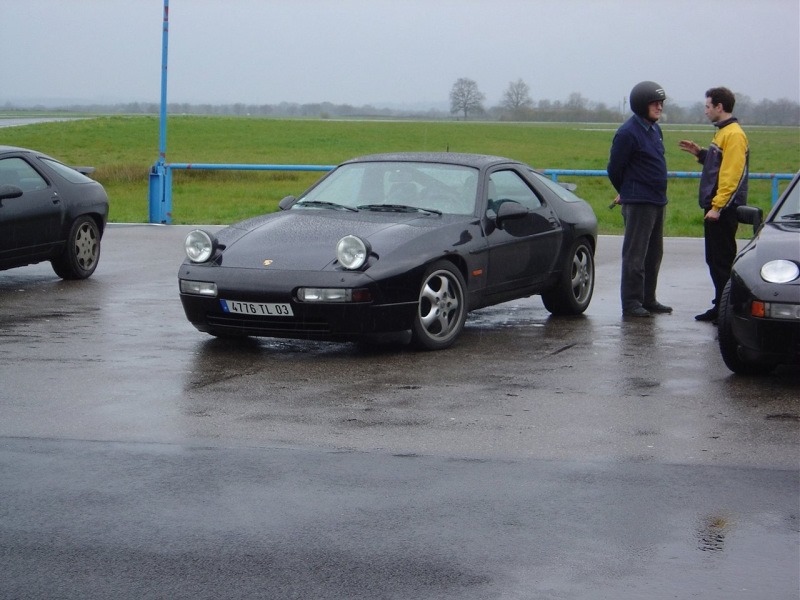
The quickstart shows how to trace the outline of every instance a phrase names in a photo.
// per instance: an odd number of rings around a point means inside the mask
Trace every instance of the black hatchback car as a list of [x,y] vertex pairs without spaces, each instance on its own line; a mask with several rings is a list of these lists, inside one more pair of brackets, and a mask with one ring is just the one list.
[[8,146],[0,146],[0,270],[49,261],[58,276],[65,279],[86,279],[96,270],[100,254],[100,243],[107,220],[108,210],[108,198],[102,185],[86,175],[94,170],[90,167],[70,167],[49,156],[33,150]]
[[723,292],[718,321],[720,351],[725,364],[733,371],[740,374],[767,374],[780,364],[800,366],[800,173],[798,173],[773,207],[762,225],[760,208],[746,206],[737,208],[739,221],[754,225],[755,237],[738,253],[733,266],[731,276]]

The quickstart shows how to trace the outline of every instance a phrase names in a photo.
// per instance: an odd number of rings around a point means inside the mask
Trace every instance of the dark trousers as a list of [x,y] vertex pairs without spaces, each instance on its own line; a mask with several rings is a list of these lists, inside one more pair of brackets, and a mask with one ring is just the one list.
[[659,206],[651,204],[622,204],[622,211],[625,230],[622,251],[621,293],[622,310],[628,310],[656,302],[656,291],[658,275],[663,254],[663,230],[666,206]]
[[715,290],[714,306],[718,307],[724,287],[729,279],[732,265],[737,252],[736,235],[738,224],[735,206],[732,206],[722,210],[718,221],[704,220],[705,258]]

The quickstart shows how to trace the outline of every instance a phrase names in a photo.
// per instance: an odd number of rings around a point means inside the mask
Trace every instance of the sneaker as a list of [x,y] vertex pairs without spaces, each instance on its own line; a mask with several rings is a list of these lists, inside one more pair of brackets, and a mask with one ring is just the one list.
[[643,308],[653,313],[660,313],[665,314],[673,312],[673,308],[662,304],[656,301],[649,304],[644,304]]
[[623,310],[623,317],[650,317],[651,315],[650,311],[641,306],[635,308],[627,309]]
[[699,321],[710,322],[716,322],[718,316],[718,312],[716,308],[711,308],[705,312],[695,316],[695,319]]

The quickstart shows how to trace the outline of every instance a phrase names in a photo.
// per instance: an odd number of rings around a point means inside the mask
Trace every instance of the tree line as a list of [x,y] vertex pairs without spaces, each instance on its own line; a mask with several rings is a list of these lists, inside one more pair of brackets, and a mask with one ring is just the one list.
[[[619,107],[610,107],[603,103],[593,103],[579,93],[572,93],[565,102],[545,100],[534,101],[530,94],[530,88],[522,79],[509,83],[499,105],[488,109],[484,107],[485,96],[479,89],[476,81],[466,78],[459,78],[453,85],[450,94],[450,113],[464,119],[473,118],[485,118],[514,121],[603,122],[621,122],[631,113],[626,101],[621,102]],[[800,126],[800,104],[787,99],[754,101],[747,95],[736,93],[735,115],[744,123],[756,125],[773,125]],[[707,123],[704,101],[699,101],[688,107],[671,104],[668,99],[664,106],[661,121],[666,123],[701,124]]]
[[[440,108],[418,109],[379,107],[368,105],[335,104],[330,102],[310,103],[248,104],[244,103],[222,104],[169,103],[167,109],[170,116],[178,114],[288,118],[367,118],[446,120],[448,119],[544,122],[583,122],[614,123],[621,122],[631,114],[626,100],[613,107],[601,102],[593,102],[576,92],[564,100],[532,99],[529,87],[522,79],[509,83],[498,106],[486,107],[485,97],[474,80],[460,77],[452,86],[450,94],[450,111]],[[764,125],[800,126],[800,104],[787,99],[754,101],[746,95],[737,93],[734,113],[745,124]],[[110,104],[66,105],[55,108],[42,106],[19,106],[7,101],[0,111],[7,114],[32,111],[52,113],[91,114],[160,114],[160,104],[155,102],[137,102]],[[684,108],[668,101],[664,104],[663,123],[706,124],[703,100]]]

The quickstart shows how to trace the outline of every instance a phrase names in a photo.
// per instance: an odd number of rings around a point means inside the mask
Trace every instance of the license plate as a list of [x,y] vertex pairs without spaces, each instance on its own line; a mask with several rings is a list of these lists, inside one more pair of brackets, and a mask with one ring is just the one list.
[[220,300],[223,311],[227,313],[242,314],[257,316],[288,317],[293,316],[293,312],[289,303],[262,303],[246,302],[226,300]]

